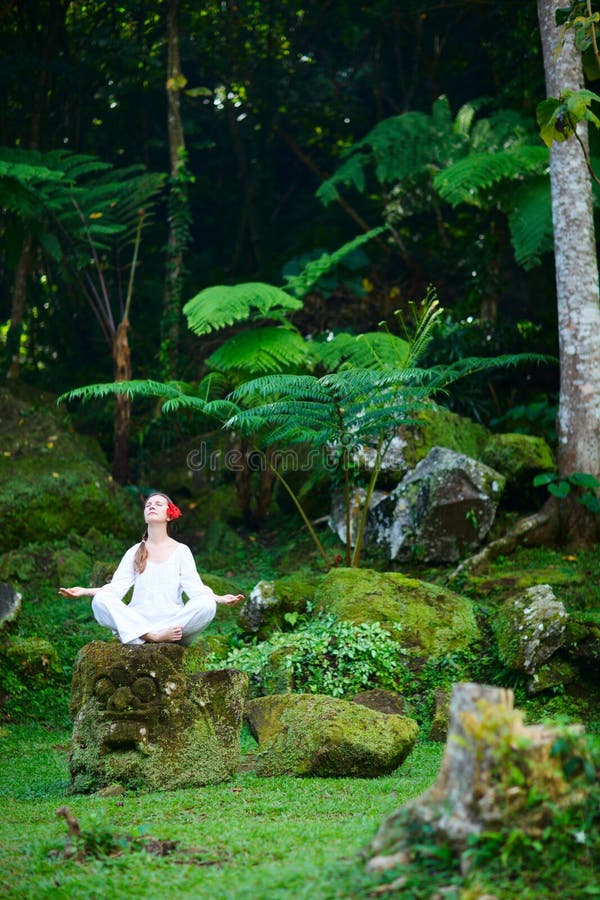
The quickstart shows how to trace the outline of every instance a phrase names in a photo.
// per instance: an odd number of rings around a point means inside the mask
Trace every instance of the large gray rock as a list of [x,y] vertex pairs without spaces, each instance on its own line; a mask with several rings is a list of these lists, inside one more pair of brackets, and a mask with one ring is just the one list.
[[288,694],[256,698],[247,702],[244,715],[252,734],[259,744],[255,767],[258,775],[343,776],[374,777],[396,770],[410,752],[418,735],[419,728],[415,720],[399,715],[380,713],[359,704],[322,695]]
[[0,583],[0,631],[10,622],[14,621],[21,609],[21,595],[9,585],[5,583]]
[[89,792],[117,783],[127,788],[168,789],[200,786],[223,781],[236,772],[239,764],[243,704],[248,676],[236,670],[229,669],[190,674],[188,670],[195,658],[194,650],[173,643],[130,645],[95,641],[81,648],[74,667],[70,710],[74,723],[70,761],[71,793]]
[[481,544],[492,526],[505,481],[502,475],[485,465],[460,453],[443,447],[434,447],[425,459],[418,463],[389,495],[368,511],[367,540],[385,546],[391,559],[408,559],[416,555],[427,562],[454,562]]
[[543,584],[531,587],[505,601],[493,619],[493,625],[497,640],[500,658],[510,668],[529,674],[536,673],[565,642],[565,633],[568,617],[565,607],[556,597],[550,585]]
[[[330,528],[339,538],[343,543],[347,543],[348,522],[346,515],[346,505],[343,492],[338,491],[333,494],[328,524]],[[360,524],[360,520],[364,507],[367,493],[365,488],[356,487],[351,490],[350,499],[349,519],[350,533],[350,545],[354,547]],[[370,500],[369,507],[372,508],[388,495],[383,491],[373,491]]]

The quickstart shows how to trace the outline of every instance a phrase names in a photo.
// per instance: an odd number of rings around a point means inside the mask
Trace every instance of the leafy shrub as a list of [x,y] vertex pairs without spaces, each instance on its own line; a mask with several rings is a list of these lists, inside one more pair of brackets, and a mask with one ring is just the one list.
[[351,696],[361,690],[377,687],[400,691],[407,687],[411,676],[403,662],[404,650],[387,630],[377,622],[357,624],[339,620],[329,614],[319,617],[294,633],[277,633],[268,640],[232,650],[224,660],[209,659],[209,665],[216,667],[231,666],[246,672],[254,683],[262,681],[265,673],[273,666],[275,657],[291,677],[293,689],[300,692],[320,693],[336,697]]

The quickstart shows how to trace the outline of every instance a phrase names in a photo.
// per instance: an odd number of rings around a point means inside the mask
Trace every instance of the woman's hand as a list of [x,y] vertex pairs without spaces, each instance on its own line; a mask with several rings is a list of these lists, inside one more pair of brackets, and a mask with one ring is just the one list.
[[60,588],[58,593],[62,596],[70,598],[78,598],[84,596],[93,596],[95,590],[90,588],[76,587],[69,588]]
[[232,606],[240,602],[245,598],[243,594],[232,595],[234,594],[227,594],[222,596],[216,596],[215,599],[218,604],[220,604]]

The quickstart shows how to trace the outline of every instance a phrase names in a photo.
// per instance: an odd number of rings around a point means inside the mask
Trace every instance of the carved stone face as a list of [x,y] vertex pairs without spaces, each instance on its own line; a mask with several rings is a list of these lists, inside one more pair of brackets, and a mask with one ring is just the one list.
[[108,730],[105,736],[105,744],[110,747],[135,749],[136,744],[148,743],[150,731],[155,731],[162,701],[160,686],[154,674],[141,674],[129,672],[124,667],[114,666],[106,674],[99,675],[94,686],[94,693],[98,706],[98,712],[108,724]]
[[140,750],[141,746],[169,739],[169,728],[173,714],[181,712],[181,704],[185,694],[186,680],[180,664],[183,648],[176,645],[162,645],[159,654],[157,645],[132,646],[95,642],[80,662],[77,674],[78,678],[77,691],[73,692],[71,710],[81,725],[87,719],[105,752],[123,750]]
[[247,681],[246,676],[234,670],[189,674],[186,662],[193,649],[170,643],[133,645],[97,641],[80,650],[74,669],[70,708],[74,724],[70,762],[72,792],[85,792],[117,782],[129,787],[169,788],[205,784],[221,780],[235,770],[239,756],[239,736],[241,729],[243,702]]

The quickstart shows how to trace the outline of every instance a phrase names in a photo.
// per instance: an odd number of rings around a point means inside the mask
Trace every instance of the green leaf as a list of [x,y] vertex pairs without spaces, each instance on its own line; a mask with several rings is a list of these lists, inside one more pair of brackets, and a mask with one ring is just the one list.
[[570,494],[571,487],[568,481],[564,480],[559,481],[548,485],[548,489],[550,493],[559,498],[562,499],[566,498]]
[[557,479],[556,473],[542,473],[535,476],[533,480],[533,486],[537,487],[550,484]]
[[257,315],[263,318],[274,318],[282,320],[286,314],[302,307],[302,302],[279,288],[269,284],[258,282],[251,282],[232,286],[218,285],[204,289],[186,303],[183,310],[188,320],[189,327],[195,334],[202,335],[224,328],[240,321],[247,321]]
[[590,490],[596,490],[600,485],[600,481],[594,476],[588,473],[578,472],[574,472],[569,477],[570,484]]

